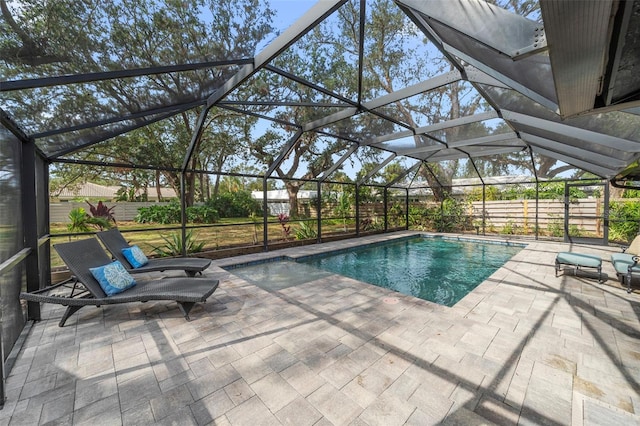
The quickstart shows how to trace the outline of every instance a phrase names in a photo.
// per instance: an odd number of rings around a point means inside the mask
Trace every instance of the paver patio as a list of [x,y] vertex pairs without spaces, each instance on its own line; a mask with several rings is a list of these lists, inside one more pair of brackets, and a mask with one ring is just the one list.
[[[220,287],[207,303],[193,308],[190,323],[184,320],[175,303],[145,303],[82,309],[61,329],[57,325],[64,308],[45,304],[42,321],[32,326],[6,382],[8,398],[0,415],[0,424],[129,424],[312,425],[491,424],[610,425],[640,424],[640,290],[627,294],[618,283],[608,257],[616,248],[533,241],[493,275],[451,309],[336,275],[278,290],[263,289],[241,279],[219,266],[282,255],[295,257],[330,249],[403,236],[408,233],[395,233],[215,261],[205,274],[220,279]],[[592,270],[554,276],[554,258],[560,250],[602,255],[606,281],[599,285]]]

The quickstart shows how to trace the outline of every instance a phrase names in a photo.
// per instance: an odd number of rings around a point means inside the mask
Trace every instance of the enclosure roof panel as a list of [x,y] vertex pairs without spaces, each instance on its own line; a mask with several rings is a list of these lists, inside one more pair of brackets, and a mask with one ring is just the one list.
[[[209,6],[245,5],[247,0],[218,0],[187,11],[170,2],[138,2],[132,10],[123,10],[119,2],[75,3],[71,14],[53,13],[50,2],[34,2],[33,10],[11,5],[16,26],[32,32],[22,34],[10,25],[0,45],[2,109],[48,158],[53,160],[173,119],[172,124],[186,122],[184,166],[209,145],[200,141],[222,132],[234,132],[233,143],[253,153],[268,146],[261,168],[271,173],[279,166],[268,161],[287,162],[299,146],[315,139],[338,150],[328,155],[313,151],[307,158],[308,167],[319,167],[317,177],[328,176],[349,158],[367,150],[379,151],[378,165],[400,156],[428,163],[443,161],[489,161],[527,152],[543,155],[605,178],[636,176],[633,166],[640,160],[640,75],[638,71],[640,1],[541,0],[537,2],[487,2],[483,0],[330,0],[299,3],[285,29],[282,18],[266,1],[256,10],[217,16]],[[380,23],[390,24],[400,18],[403,30],[386,38]],[[223,32],[226,21],[233,23],[231,35]],[[31,45],[19,36],[32,36]],[[222,123],[212,132],[212,121]]]

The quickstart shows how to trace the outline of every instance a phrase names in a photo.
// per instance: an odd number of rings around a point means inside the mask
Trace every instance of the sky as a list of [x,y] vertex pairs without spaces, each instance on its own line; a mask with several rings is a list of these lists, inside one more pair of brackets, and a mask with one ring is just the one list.
[[274,20],[274,26],[281,30],[285,29],[301,16],[317,2],[314,0],[270,0],[271,7],[276,13]]

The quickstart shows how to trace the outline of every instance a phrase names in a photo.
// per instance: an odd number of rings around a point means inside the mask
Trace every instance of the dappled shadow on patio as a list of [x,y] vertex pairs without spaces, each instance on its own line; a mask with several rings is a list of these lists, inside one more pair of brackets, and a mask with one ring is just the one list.
[[[558,250],[592,251],[607,259],[607,248],[573,247],[557,243],[530,242],[528,246],[452,309],[334,275],[282,289],[259,288],[214,265],[206,274],[221,280],[220,288],[208,303],[192,310],[192,322],[185,322],[174,304],[150,303],[88,310],[71,319],[65,329],[55,326],[62,311],[59,307],[46,308],[43,321],[34,325],[7,381],[9,398],[0,418],[34,424],[52,422],[170,423],[215,424],[313,424],[323,419],[334,424],[490,424],[538,424],[629,423],[638,421],[640,361],[637,345],[640,334],[640,304],[637,296],[580,275],[554,276],[553,259]],[[604,269],[609,277],[616,276],[607,261]]]

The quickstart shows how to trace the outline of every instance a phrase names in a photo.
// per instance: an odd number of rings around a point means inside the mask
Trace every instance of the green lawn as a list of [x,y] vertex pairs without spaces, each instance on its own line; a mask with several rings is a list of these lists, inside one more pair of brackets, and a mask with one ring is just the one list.
[[[193,230],[196,241],[205,241],[204,250],[214,250],[232,247],[259,245],[263,245],[263,222],[256,224],[249,219],[241,218],[228,218],[221,220],[213,226],[200,227],[196,224],[191,224],[187,226],[197,226]],[[136,244],[149,256],[155,255],[154,247],[164,246],[165,242],[162,237],[181,232],[180,229],[146,230],[150,228],[171,228],[177,225],[142,224],[134,222],[118,222],[118,227],[130,244]],[[344,225],[341,220],[325,220],[322,225],[323,236],[344,233]],[[280,223],[268,223],[268,241],[283,241],[285,236]],[[76,236],[51,237],[52,244],[78,239],[88,238],[89,234]],[[52,223],[50,227],[52,235],[69,233],[65,224]],[[51,254],[51,264],[52,268],[62,267],[63,263],[53,248]],[[300,226],[299,223],[292,222],[288,240],[295,240],[296,229]],[[355,232],[355,222],[351,221],[351,223],[347,222],[347,232]]]

